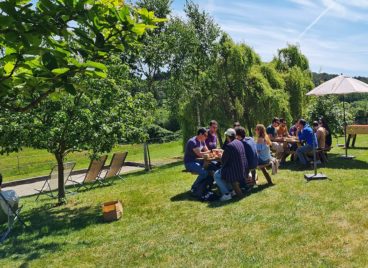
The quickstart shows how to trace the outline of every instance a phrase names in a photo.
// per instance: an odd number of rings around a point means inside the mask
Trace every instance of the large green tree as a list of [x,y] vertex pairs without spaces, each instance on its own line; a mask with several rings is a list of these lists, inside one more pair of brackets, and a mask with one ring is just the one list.
[[26,111],[35,107],[50,94],[59,90],[65,90],[75,95],[78,89],[74,84],[73,78],[81,73],[96,77],[106,77],[106,68],[101,62],[113,52],[124,52],[135,44],[137,40],[149,28],[154,28],[154,24],[161,21],[146,9],[135,9],[121,1],[115,1],[101,0],[97,1],[87,0],[38,0],[35,5],[29,0],[0,1],[0,102],[2,106],[14,111]]
[[305,109],[307,105],[307,99],[305,96],[306,93],[311,90],[314,86],[311,72],[309,68],[309,63],[307,58],[301,52],[298,46],[294,45],[288,45],[288,47],[278,50],[277,56],[273,59],[273,63],[278,71],[281,73],[285,81],[285,89],[289,94],[289,105],[291,116],[296,119],[300,118],[305,115]]
[[[58,197],[61,204],[65,198],[63,165],[65,157],[72,151],[87,150],[93,155],[111,151],[112,147],[119,142],[128,140],[133,141],[142,141],[145,134],[142,130],[152,121],[151,113],[154,109],[155,103],[151,95],[142,93],[132,96],[126,89],[129,85],[123,84],[121,77],[118,84],[115,79],[94,79],[81,77],[78,83],[78,93],[73,95],[63,91],[53,93],[46,99],[41,101],[39,105],[28,112],[21,113],[11,113],[8,109],[0,108],[1,117],[0,136],[4,138],[1,148],[5,152],[14,147],[27,146],[39,149],[44,149],[53,154],[58,165]],[[126,69],[119,71],[120,75],[127,72]],[[116,72],[118,67],[116,66],[112,69]]]

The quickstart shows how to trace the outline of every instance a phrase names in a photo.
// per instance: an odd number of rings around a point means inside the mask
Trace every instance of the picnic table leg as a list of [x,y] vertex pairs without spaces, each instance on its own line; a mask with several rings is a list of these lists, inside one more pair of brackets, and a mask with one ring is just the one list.
[[261,167],[261,170],[267,181],[269,185],[273,184],[270,174],[268,172],[264,166],[262,169]]
[[240,182],[235,181],[237,182],[233,182],[232,185],[233,188],[235,192],[238,197],[242,197],[243,195],[243,194],[240,188],[239,183]]
[[345,146],[347,148],[349,148],[350,140],[352,135],[350,134],[349,133]]
[[356,135],[353,135],[352,146],[353,147],[355,147],[356,137],[358,135],[354,134]]

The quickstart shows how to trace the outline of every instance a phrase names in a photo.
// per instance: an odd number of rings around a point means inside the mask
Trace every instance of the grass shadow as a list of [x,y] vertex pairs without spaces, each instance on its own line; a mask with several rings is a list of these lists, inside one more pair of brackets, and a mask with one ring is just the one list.
[[32,209],[22,214],[23,220],[27,223],[28,227],[23,229],[18,223],[11,233],[9,238],[0,247],[0,258],[23,259],[21,260],[29,261],[40,258],[43,255],[61,250],[67,243],[61,239],[59,240],[48,240],[48,237],[53,237],[57,236],[64,237],[68,236],[72,232],[80,230],[92,225],[104,223],[98,208],[84,207],[75,208],[63,207],[55,207],[50,204],[46,204],[45,206]]
[[174,196],[169,199],[173,202],[190,201],[202,202],[197,198],[192,195],[190,191],[186,191],[186,192],[181,193]]
[[229,205],[240,201],[247,198],[247,197],[251,195],[256,194],[268,188],[275,186],[275,184],[261,184],[263,185],[259,185],[255,188],[252,188],[251,191],[248,192],[243,195],[243,197],[233,197],[231,200],[224,202],[219,201],[219,200],[211,202],[208,205],[209,208],[217,208]]
[[[368,162],[360,160],[355,158],[351,159],[344,159],[340,158],[341,154],[333,153],[329,153],[328,156],[328,162],[326,163],[322,163],[317,165],[317,168],[344,169],[364,169],[364,170],[368,169]],[[304,171],[308,172],[313,170],[312,166],[308,167],[304,167],[297,161],[287,161],[287,162],[283,164],[280,168],[282,170],[287,169],[293,171]]]
[[348,152],[351,150],[368,150],[368,147],[361,147],[357,146],[359,147],[350,147],[348,148]]

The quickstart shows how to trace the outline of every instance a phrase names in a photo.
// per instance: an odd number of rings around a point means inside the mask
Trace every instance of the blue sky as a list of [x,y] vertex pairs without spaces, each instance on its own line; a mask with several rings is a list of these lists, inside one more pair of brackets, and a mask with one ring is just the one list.
[[[302,51],[308,58],[312,70],[316,72],[341,73],[353,76],[368,76],[368,15],[368,0],[276,0],[272,1],[260,0],[199,0],[194,1],[211,14],[222,29],[231,35],[236,42],[244,42],[254,48],[264,61],[270,61],[278,48],[284,47],[289,43],[298,43]],[[185,0],[174,0],[173,5],[174,15],[184,16],[183,9]]]

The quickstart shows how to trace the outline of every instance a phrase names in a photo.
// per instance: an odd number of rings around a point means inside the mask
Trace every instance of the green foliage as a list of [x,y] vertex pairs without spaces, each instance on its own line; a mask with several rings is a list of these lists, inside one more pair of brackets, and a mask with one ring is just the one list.
[[148,141],[151,143],[163,143],[177,140],[181,137],[180,132],[174,132],[166,129],[158,125],[153,124],[149,126],[147,130],[147,133],[149,137]]
[[[38,149],[45,149],[54,155],[60,168],[64,162],[64,158],[71,152],[85,150],[89,150],[92,156],[111,151],[114,145],[119,142],[134,141],[140,142],[148,137],[142,130],[148,125],[152,123],[152,113],[155,104],[150,94],[138,94],[133,96],[113,79],[93,79],[86,77],[81,77],[75,83],[80,88],[75,96],[65,91],[54,92],[38,106],[27,112],[21,113],[11,113],[6,107],[0,110],[1,118],[15,126],[11,128],[0,128],[0,137],[10,137],[9,141],[1,140],[0,148],[2,152],[9,152],[22,146],[26,146]],[[63,172],[59,172],[59,202],[65,197]]]
[[51,93],[64,89],[73,94],[79,89],[72,85],[76,76],[82,73],[92,77],[106,77],[106,68],[100,61],[107,58],[110,53],[123,51],[135,45],[137,39],[148,29],[154,28],[154,24],[162,21],[145,9],[134,9],[119,1],[92,1],[88,0],[70,1],[40,0],[34,5],[28,1],[0,1],[0,44],[1,48],[0,65],[0,101],[2,106],[11,110],[25,111],[34,107]]
[[312,75],[309,68],[309,64],[307,59],[301,52],[298,46],[292,45],[287,45],[289,47],[278,50],[278,55],[273,59],[272,63],[275,67],[282,75],[284,79],[285,83],[285,89],[288,93],[290,97],[289,100],[289,105],[290,113],[293,119],[298,119],[302,117],[305,113],[305,108],[307,104],[307,99],[305,96],[306,93],[311,90],[314,86],[312,79]]
[[291,45],[289,44],[287,48],[279,49],[277,55],[277,56],[274,60],[276,65],[276,69],[280,71],[286,71],[294,67],[298,67],[303,71],[309,71],[309,64],[308,60],[301,52],[298,46],[296,45]]
[[[343,107],[343,103],[339,101],[337,96],[330,95],[332,96],[327,96],[313,97],[309,106],[306,112],[309,122],[318,121],[319,117],[323,116],[328,124],[332,135],[336,136],[343,133],[344,113]],[[353,122],[353,118],[349,108],[346,103],[346,119],[348,124],[351,124]]]
[[357,101],[350,103],[351,107],[351,110],[354,116],[354,122],[360,124],[368,124],[368,100],[360,100],[362,101]]

